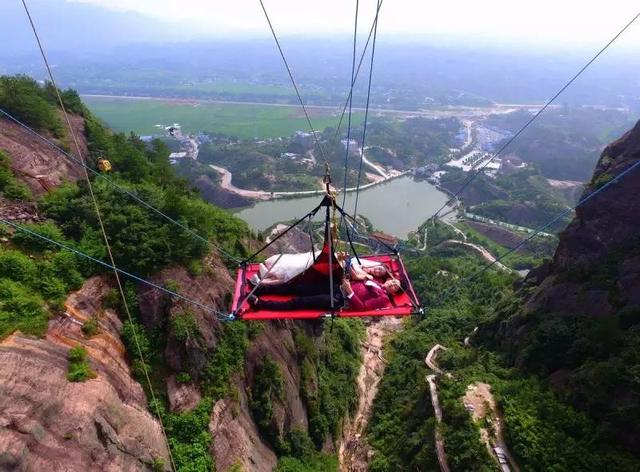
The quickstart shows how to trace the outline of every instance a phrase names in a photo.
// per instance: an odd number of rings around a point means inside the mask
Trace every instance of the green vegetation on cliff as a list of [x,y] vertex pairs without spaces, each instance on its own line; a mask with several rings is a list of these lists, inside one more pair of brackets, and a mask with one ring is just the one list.
[[17,180],[11,169],[8,155],[0,149],[0,194],[11,200],[29,200],[31,197],[31,192],[25,184]]
[[[485,447],[480,443],[479,425],[474,423],[462,403],[462,398],[469,384],[480,381],[490,384],[503,415],[507,442],[522,471],[553,470],[563,471],[578,470],[637,470],[640,465],[638,460],[614,446],[605,425],[600,425],[562,402],[539,378],[525,375],[514,369],[500,355],[481,347],[462,347],[462,341],[479,324],[492,318],[495,312],[514,303],[511,286],[512,276],[488,271],[453,294],[440,306],[431,308],[424,319],[409,321],[405,330],[395,336],[388,347],[385,357],[389,362],[380,386],[367,436],[376,451],[371,467],[374,472],[405,470],[429,470],[438,468],[434,445],[435,420],[425,377],[429,372],[424,363],[425,354],[438,342],[450,349],[439,356],[440,367],[453,374],[453,378],[438,377],[438,386],[443,414],[442,428],[448,460],[453,470],[483,471],[496,470],[497,464],[487,455]],[[417,290],[427,306],[453,283],[478,268],[478,262],[469,256],[441,259],[424,256],[407,262]]]
[[[49,317],[60,310],[68,292],[79,287],[83,280],[79,264],[75,257],[68,252],[50,248],[41,244],[41,240],[36,240],[21,233],[15,233],[11,239],[9,247],[0,247],[0,339],[17,330],[29,334],[41,336],[46,330]],[[48,223],[26,225],[32,230],[44,234],[61,236],[55,225]]]
[[[164,356],[168,332],[178,340],[186,341],[196,335],[193,320],[187,311],[176,317],[172,325],[147,326],[140,315],[137,287],[132,281],[125,281],[124,289],[133,320],[127,317],[119,293],[115,290],[106,297],[104,306],[116,309],[123,322],[121,334],[134,374],[148,392],[144,371],[149,373],[159,402],[150,409],[155,413],[157,406],[163,419],[176,463],[181,471],[213,471],[213,462],[209,449],[212,438],[207,426],[214,400],[229,392],[229,379],[242,365],[247,334],[242,323],[222,330],[216,352],[210,352],[206,373],[200,377],[210,381],[204,391],[207,395],[195,410],[181,414],[167,412],[164,383],[167,367]],[[106,129],[84,108],[73,91],[62,93],[68,111],[83,114],[89,152],[87,157],[88,165],[94,165],[98,158],[107,157],[114,166],[110,179],[202,236],[217,241],[230,252],[245,255],[243,241],[249,234],[246,225],[224,211],[205,203],[184,181],[176,176],[168,161],[169,150],[159,141],[147,145],[133,135],[115,134]],[[2,229],[9,241],[0,248],[0,338],[20,329],[24,334],[44,335],[50,317],[60,309],[69,292],[78,288],[87,276],[109,273],[104,268],[24,232]],[[115,188],[103,179],[93,178],[93,187],[118,267],[146,277],[168,266],[182,264],[197,272],[200,260],[210,252],[207,245]],[[106,248],[100,232],[95,210],[86,181],[65,184],[42,197],[37,203],[41,214],[49,219],[44,223],[22,224],[32,231],[82,251],[98,259],[107,260]],[[42,87],[30,79],[16,77],[0,79],[0,105],[31,126],[59,137],[65,136],[54,100],[55,92],[48,84]],[[29,197],[10,171],[8,155],[0,153],[0,189],[6,197],[19,200]],[[69,352],[69,381],[83,381],[92,377],[85,351],[78,348]],[[85,324],[83,331],[87,336],[95,335],[95,330]],[[138,357],[141,350],[145,362]]]
[[68,351],[68,361],[69,363],[68,368],[67,379],[72,382],[82,382],[96,377],[96,374],[91,369],[87,359],[87,352],[85,348],[81,346],[76,346]]

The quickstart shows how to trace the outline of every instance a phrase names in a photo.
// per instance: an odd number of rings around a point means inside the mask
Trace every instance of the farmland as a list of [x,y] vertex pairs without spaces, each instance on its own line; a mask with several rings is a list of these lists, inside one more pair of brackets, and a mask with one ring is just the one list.
[[[282,105],[278,106],[269,105],[160,99],[146,99],[85,96],[84,100],[90,110],[114,130],[125,132],[133,131],[141,135],[159,134],[156,124],[166,124],[179,123],[184,131],[189,133],[198,131],[215,132],[242,138],[250,138],[254,137],[265,138],[291,135],[297,130],[308,130],[308,125],[299,107]],[[314,127],[319,130],[336,125],[339,118],[338,110],[329,108],[313,108],[309,110]],[[356,123],[363,121],[359,112],[356,116]]]

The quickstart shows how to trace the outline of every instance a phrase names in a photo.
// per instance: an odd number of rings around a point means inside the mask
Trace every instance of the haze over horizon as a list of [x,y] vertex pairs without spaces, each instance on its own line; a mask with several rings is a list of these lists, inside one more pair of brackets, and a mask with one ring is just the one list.
[[[582,49],[604,44],[637,13],[637,3],[632,0],[613,0],[607,3],[543,0],[525,5],[501,0],[456,3],[452,2],[428,3],[411,0],[389,0],[382,5],[379,26],[379,37],[389,41],[429,42],[444,45],[491,46],[505,48],[535,45],[544,49]],[[111,40],[115,45],[142,41],[159,42],[212,39],[268,38],[270,34],[258,0],[239,0],[232,2],[209,2],[205,0],[185,0],[178,3],[168,0],[32,0],[28,2],[36,22],[43,29],[70,30],[82,35],[99,35],[114,21]],[[277,32],[280,36],[341,37],[352,35],[355,3],[336,0],[318,2],[287,0],[267,0],[265,4]],[[1,16],[11,19],[5,27],[19,42],[28,26],[20,1],[7,3],[0,7]],[[640,27],[633,25],[617,42],[615,51],[637,51],[640,46]],[[375,0],[359,3],[359,32],[364,38],[375,16]],[[74,45],[82,48],[83,40]],[[63,34],[58,30],[52,36]],[[94,38],[86,37],[90,44]]]
[[[380,34],[385,36],[414,35],[476,36],[481,39],[507,38],[537,42],[555,41],[559,40],[580,43],[595,42],[605,38],[637,14],[637,3],[632,0],[613,0],[605,3],[595,2],[541,0],[527,4],[498,0],[485,0],[481,2],[418,2],[414,0],[396,0],[383,3],[381,10]],[[68,2],[90,4],[118,11],[128,11],[169,22],[187,20],[204,36],[227,34],[267,34],[265,21],[258,0],[239,0],[232,2],[212,2],[205,0],[185,0],[178,3],[168,0],[67,0]],[[265,5],[278,32],[282,34],[325,35],[352,33],[355,2],[332,0],[317,2],[293,0],[266,0]],[[370,24],[375,14],[376,0],[359,3],[359,14],[363,25]],[[640,38],[640,30],[635,30],[636,38]]]
[[[388,106],[418,107],[433,104],[476,104],[492,102],[540,103],[549,98],[636,14],[631,0],[613,0],[605,5],[543,0],[533,5],[513,5],[502,0],[427,5],[409,0],[387,0],[381,7],[377,45],[373,103]],[[61,84],[86,93],[181,97],[279,101],[296,103],[258,0],[240,0],[231,3],[184,0],[178,4],[165,0],[26,0],[38,30]],[[335,104],[342,100],[350,68],[355,2],[263,0],[296,77],[310,104]],[[640,20],[630,26],[563,97],[570,103],[636,107],[640,91],[635,72],[640,65]],[[8,19],[0,30],[0,41],[10,46],[0,50],[0,74],[26,73],[43,81],[45,74],[21,1],[0,2],[0,18]],[[359,1],[358,47],[361,51],[375,15],[376,0]],[[281,87],[279,93],[269,96],[252,92],[256,85]],[[356,84],[355,97],[360,104],[365,97],[362,80]],[[212,89],[211,83],[233,85],[224,92]],[[238,93],[237,84],[243,84],[246,90]]]

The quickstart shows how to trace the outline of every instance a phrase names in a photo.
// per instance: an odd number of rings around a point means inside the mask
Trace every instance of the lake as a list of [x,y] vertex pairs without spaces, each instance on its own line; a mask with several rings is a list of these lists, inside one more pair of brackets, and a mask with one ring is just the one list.
[[[375,229],[397,237],[405,239],[410,231],[414,231],[448,200],[448,196],[427,181],[414,181],[412,177],[406,176],[361,191],[358,202],[358,213],[369,218]],[[301,217],[320,203],[321,196],[265,201],[258,202],[252,207],[241,210],[236,215],[247,222],[255,230],[264,230],[277,222],[286,221]],[[348,193],[344,207],[349,214],[353,213],[356,192]],[[342,205],[342,195],[338,195],[338,203]]]

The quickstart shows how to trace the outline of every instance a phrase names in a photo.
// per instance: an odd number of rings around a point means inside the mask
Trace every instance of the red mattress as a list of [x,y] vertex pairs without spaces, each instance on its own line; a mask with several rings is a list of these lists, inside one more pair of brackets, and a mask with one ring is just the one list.
[[[251,290],[252,286],[246,281],[259,271],[259,263],[253,263],[238,269],[232,309],[233,313],[240,319],[249,320],[288,319],[318,319],[332,315],[328,310],[313,310],[277,311],[253,310],[245,300],[239,307],[238,305]],[[337,309],[335,315],[341,317],[394,316],[406,316],[416,313],[416,307],[412,300],[418,301],[403,264],[399,256],[388,254],[381,255],[359,256],[364,259],[388,264],[395,278],[405,281],[407,289],[393,297],[393,305],[386,308],[369,311],[354,311],[347,309]],[[328,284],[328,273],[329,264],[324,250],[315,263],[304,273],[299,275],[295,279],[299,278],[308,280],[313,277],[317,283]],[[292,297],[273,295],[264,295],[260,297],[266,300],[285,300]],[[334,269],[334,276],[340,276]]]

